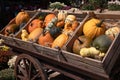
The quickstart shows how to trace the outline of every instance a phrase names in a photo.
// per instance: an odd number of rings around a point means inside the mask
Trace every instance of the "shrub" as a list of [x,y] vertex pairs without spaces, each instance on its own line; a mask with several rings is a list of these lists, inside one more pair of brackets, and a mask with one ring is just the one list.
[[14,71],[14,70],[9,68],[7,69],[1,70],[0,73],[0,80],[15,80]]

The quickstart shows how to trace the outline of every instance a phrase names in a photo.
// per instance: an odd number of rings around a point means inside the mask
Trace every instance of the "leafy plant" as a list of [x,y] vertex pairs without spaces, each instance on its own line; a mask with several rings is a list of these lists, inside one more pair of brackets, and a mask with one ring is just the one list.
[[94,5],[90,4],[86,4],[88,5],[83,5],[81,9],[84,10],[95,10],[95,9]]
[[1,45],[0,48],[0,70],[4,69],[8,67],[7,63],[11,56],[11,54],[10,47],[9,47],[5,45]]
[[93,5],[94,5],[95,8],[106,8],[107,6],[107,0],[89,0],[89,3]]
[[67,6],[68,5],[63,4],[65,3],[58,2],[55,2],[51,3],[50,1],[49,9],[61,9]]
[[8,69],[1,70],[0,73],[0,80],[15,80],[14,73],[14,69],[12,69],[8,68]]
[[120,5],[115,3],[110,3],[112,4],[108,4],[108,9],[111,10],[120,10]]

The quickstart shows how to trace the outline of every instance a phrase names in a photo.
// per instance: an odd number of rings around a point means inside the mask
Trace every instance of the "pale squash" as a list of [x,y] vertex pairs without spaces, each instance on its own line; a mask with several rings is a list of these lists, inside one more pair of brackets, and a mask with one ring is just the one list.
[[90,47],[90,45],[92,41],[92,40],[87,37],[83,35],[80,36],[76,39],[75,40],[73,44],[73,52],[77,54],[79,54],[81,48]]
[[57,17],[59,22],[60,21],[64,21],[67,16],[67,11],[61,10],[60,12],[59,10]]
[[114,40],[115,36],[116,38],[120,31],[120,28],[118,27],[111,27],[113,28],[109,28],[109,29],[105,31],[105,34],[111,38],[113,40]]

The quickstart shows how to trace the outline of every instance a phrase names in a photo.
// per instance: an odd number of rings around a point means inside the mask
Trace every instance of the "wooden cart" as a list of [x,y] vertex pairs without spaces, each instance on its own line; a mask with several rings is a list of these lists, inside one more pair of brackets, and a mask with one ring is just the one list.
[[[102,61],[89,58],[84,58],[80,56],[73,53],[71,52],[72,48],[73,42],[78,34],[82,34],[82,28],[86,20],[87,21],[92,15],[92,17],[95,16],[99,18],[106,19],[111,19],[116,20],[120,19],[120,15],[108,14],[100,13],[99,15],[98,13],[93,15],[93,14],[82,14],[78,12],[79,13],[68,13],[71,14],[75,14],[81,22],[80,26],[77,29],[73,35],[72,34],[70,38],[68,41],[64,46],[64,49],[57,48],[57,49],[42,46],[36,43],[26,41],[22,41],[19,37],[13,36],[4,36],[1,32],[5,30],[4,29],[1,31],[0,38],[4,40],[4,44],[8,45],[9,46],[13,49],[13,51],[19,55],[16,61],[15,66],[15,74],[16,80],[48,80],[48,71],[50,70],[59,72],[73,79],[78,80],[109,80],[113,78],[115,76],[115,80],[119,80],[120,78],[120,72],[119,63],[118,65],[120,58],[120,45],[119,47],[120,41],[119,42],[120,37],[120,33],[115,39],[110,47]],[[36,17],[40,12],[38,14],[38,11],[32,19]],[[16,35],[18,36],[20,33],[19,31]],[[29,24],[30,20],[25,26]],[[78,33],[78,31],[80,32],[81,30],[81,33]],[[45,12],[44,10],[43,12]],[[116,65],[117,63],[117,67]],[[114,75],[118,75],[116,76]]]

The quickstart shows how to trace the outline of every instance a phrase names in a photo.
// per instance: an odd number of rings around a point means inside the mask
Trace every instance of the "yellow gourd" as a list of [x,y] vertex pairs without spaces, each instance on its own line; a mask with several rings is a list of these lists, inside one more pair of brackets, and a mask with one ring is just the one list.
[[64,11],[62,10],[58,12],[58,17],[57,15],[58,21],[64,21],[67,15],[67,11]]
[[28,35],[29,35],[27,31],[24,29],[23,28],[21,35],[21,39],[24,41],[28,41]]
[[84,35],[92,39],[96,37],[105,33],[106,28],[104,22],[103,24],[103,20],[100,20],[98,19],[93,18],[89,20],[84,24],[83,29],[83,31]]
[[63,33],[61,34],[54,40],[52,44],[52,48],[58,47],[62,48],[67,41],[69,37],[67,34]]
[[98,50],[94,47],[90,47],[88,48],[84,48],[80,49],[80,55],[83,57],[89,57],[93,58],[102,59],[105,55],[105,53],[103,53]]

